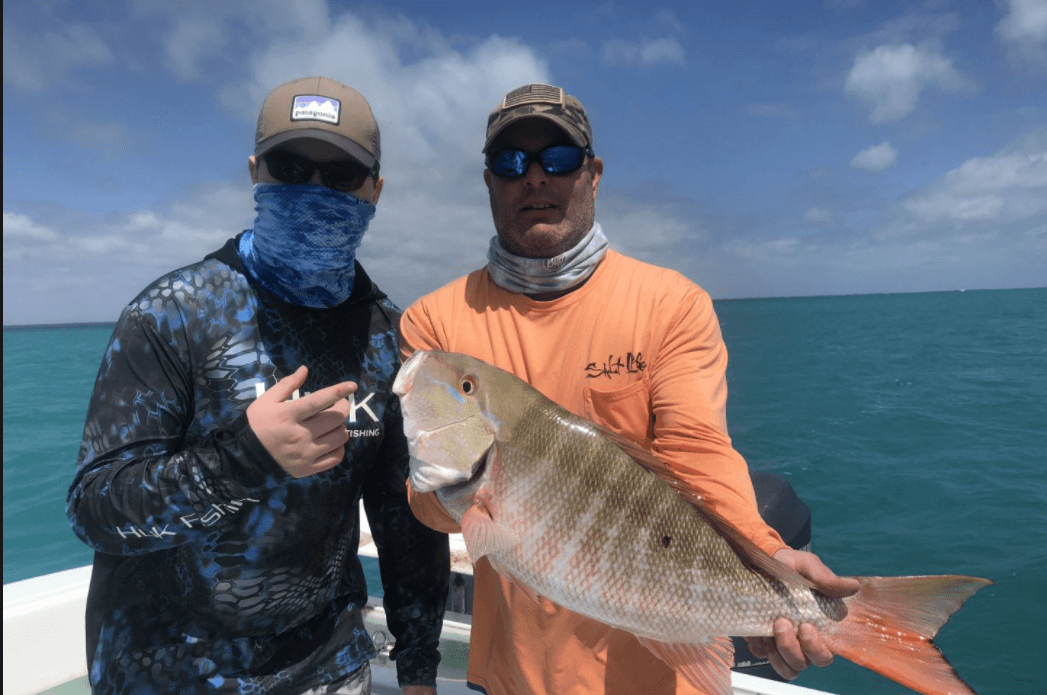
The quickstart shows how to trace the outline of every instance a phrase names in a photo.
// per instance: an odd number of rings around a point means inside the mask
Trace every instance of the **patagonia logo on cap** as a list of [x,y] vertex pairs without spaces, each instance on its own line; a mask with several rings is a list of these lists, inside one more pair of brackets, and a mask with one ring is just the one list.
[[337,125],[340,117],[341,102],[336,99],[321,96],[309,95],[299,95],[293,99],[291,121],[314,120]]

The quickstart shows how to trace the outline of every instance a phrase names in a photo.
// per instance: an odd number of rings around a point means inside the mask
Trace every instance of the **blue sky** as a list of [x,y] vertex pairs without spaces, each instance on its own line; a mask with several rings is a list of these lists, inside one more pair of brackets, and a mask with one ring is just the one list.
[[157,275],[198,259],[253,222],[254,213],[247,167],[258,109],[270,88],[295,77],[322,73],[353,85],[370,100],[382,129],[385,191],[359,256],[378,283],[401,305],[484,263],[492,228],[480,155],[487,114],[506,90],[535,80],[558,84],[584,101],[594,125],[596,150],[606,163],[596,214],[615,249],[679,270],[720,298],[1047,286],[1047,0],[969,0],[903,3],[850,0],[660,3],[399,3],[158,1],[4,2],[4,324],[115,320],[122,306]]

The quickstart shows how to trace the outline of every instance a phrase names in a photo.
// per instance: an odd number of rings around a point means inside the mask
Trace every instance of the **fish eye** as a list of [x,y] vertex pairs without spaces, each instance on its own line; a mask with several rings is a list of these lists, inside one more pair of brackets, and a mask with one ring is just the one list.
[[477,383],[475,378],[471,376],[466,376],[461,378],[459,386],[461,392],[465,395],[473,395],[477,389]]

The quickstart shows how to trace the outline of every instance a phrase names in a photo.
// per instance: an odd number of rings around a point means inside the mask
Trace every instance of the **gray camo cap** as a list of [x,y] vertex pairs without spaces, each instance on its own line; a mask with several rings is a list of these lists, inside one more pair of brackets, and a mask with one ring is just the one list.
[[593,142],[591,126],[582,103],[574,96],[566,94],[562,88],[544,84],[537,83],[523,86],[508,92],[489,115],[486,141],[482,151],[486,154],[499,134],[513,123],[524,118],[537,117],[550,121],[563,130],[578,147],[591,147]]

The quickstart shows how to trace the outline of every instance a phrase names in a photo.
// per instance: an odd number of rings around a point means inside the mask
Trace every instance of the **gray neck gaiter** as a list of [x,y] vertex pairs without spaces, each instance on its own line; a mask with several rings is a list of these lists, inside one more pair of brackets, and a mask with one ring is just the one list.
[[492,237],[488,253],[488,273],[496,284],[509,291],[524,294],[540,294],[565,290],[577,286],[589,277],[603,258],[608,247],[608,243],[599,224],[594,222],[592,228],[574,247],[559,255],[549,259],[521,257],[511,253],[502,246],[497,236]]

